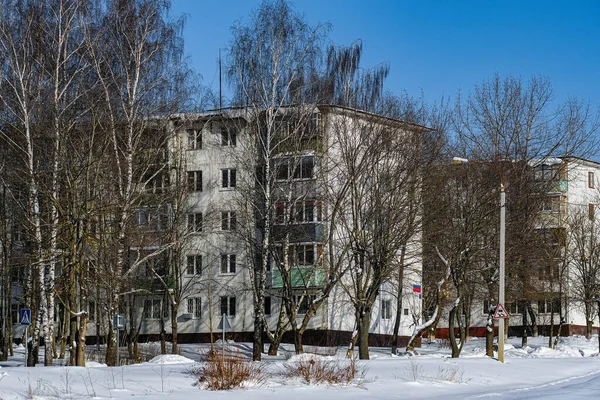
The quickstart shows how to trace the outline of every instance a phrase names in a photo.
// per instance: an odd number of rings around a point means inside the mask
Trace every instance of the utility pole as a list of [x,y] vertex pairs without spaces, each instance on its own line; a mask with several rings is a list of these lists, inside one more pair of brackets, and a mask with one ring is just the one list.
[[[504,307],[505,299],[505,187],[501,182],[500,187],[500,230],[499,234],[500,238],[499,249],[499,303]],[[504,318],[500,318],[498,324],[498,361],[504,363]]]

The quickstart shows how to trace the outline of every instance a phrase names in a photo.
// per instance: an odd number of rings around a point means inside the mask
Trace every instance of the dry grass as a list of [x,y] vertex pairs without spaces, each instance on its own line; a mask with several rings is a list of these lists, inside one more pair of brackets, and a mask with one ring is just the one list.
[[312,358],[289,362],[284,365],[285,371],[285,375],[289,378],[299,377],[307,384],[349,384],[358,377],[364,375],[364,371],[359,367],[355,359],[350,360],[338,358],[311,357]]
[[238,352],[232,355],[224,355],[217,352],[207,354],[207,360],[203,366],[191,371],[196,376],[205,389],[212,390],[228,390],[245,387],[248,385],[262,385],[266,381],[268,377],[261,367],[261,363],[255,363]]

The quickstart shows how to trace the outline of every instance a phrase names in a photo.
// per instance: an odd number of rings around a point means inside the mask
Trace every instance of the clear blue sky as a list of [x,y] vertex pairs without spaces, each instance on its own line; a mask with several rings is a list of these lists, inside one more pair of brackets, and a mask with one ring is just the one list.
[[[304,14],[309,23],[328,22],[333,26],[329,38],[336,44],[348,44],[358,39],[363,41],[363,67],[371,67],[381,62],[388,62],[391,68],[386,88],[395,94],[404,90],[417,97],[422,89],[429,102],[445,95],[454,98],[458,90],[469,91],[475,84],[492,77],[497,72],[502,75],[510,74],[527,78],[533,75],[542,75],[551,79],[557,100],[561,101],[570,96],[585,98],[595,106],[600,105],[600,0],[494,0],[462,1],[396,0],[298,0],[291,3],[297,11]],[[261,3],[257,0],[172,0],[171,15],[187,14],[187,21],[184,33],[186,54],[193,68],[203,76],[203,83],[218,91],[218,48],[226,49],[231,38],[230,27],[236,20],[247,21],[251,11]]]

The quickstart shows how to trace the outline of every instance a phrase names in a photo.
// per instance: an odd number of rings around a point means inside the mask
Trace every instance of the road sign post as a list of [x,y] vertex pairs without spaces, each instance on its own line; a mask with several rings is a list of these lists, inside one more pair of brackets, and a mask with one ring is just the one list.
[[31,324],[31,309],[25,308],[21,309],[20,310],[19,317],[20,325],[24,326],[25,332],[25,340],[24,338],[25,344],[25,367],[29,366],[28,365],[28,328]]
[[113,327],[116,331],[116,363],[118,367],[119,365],[119,351],[120,339],[119,334],[120,330],[124,330],[125,328],[126,321],[125,316],[125,314],[117,314],[113,315]]

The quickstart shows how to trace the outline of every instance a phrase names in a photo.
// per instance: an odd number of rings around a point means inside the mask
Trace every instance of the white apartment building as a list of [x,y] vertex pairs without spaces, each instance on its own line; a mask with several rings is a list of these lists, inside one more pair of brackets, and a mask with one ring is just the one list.
[[[257,155],[256,123],[244,109],[230,109],[213,112],[178,115],[172,119],[174,132],[171,150],[174,158],[179,157],[189,191],[186,200],[186,221],[188,234],[183,245],[183,294],[177,314],[179,342],[209,341],[211,331],[218,338],[222,315],[226,316],[229,325],[228,336],[236,340],[250,341],[254,325],[253,293],[251,283],[252,260],[249,248],[257,238],[256,221],[249,212],[260,193],[251,189],[256,184],[253,170],[259,166]],[[290,277],[299,301],[298,322],[302,319],[309,306],[321,293],[330,276],[326,261],[340,248],[326,243],[331,226],[329,216],[331,206],[324,185],[336,185],[340,147],[331,131],[343,121],[345,125],[359,127],[363,121],[394,125],[407,134],[416,134],[423,131],[423,127],[339,107],[318,106],[302,117],[306,120],[299,144],[275,152],[276,180],[282,184],[275,189],[276,201],[273,222],[274,240],[289,240]],[[312,318],[304,337],[304,344],[347,344],[354,329],[354,309],[348,289],[352,281],[347,275],[342,277]],[[403,281],[403,298],[399,336],[405,341],[412,333],[421,316],[421,246],[418,228],[408,244]],[[372,311],[370,331],[376,343],[386,343],[393,331],[397,305],[398,281],[396,275],[391,275],[384,280]],[[138,297],[135,315],[140,335],[154,337],[162,330],[171,333],[170,318],[162,305],[165,296],[158,292]],[[265,315],[270,330],[275,328],[280,312],[283,284],[281,273],[274,265],[268,265]],[[283,116],[298,115],[296,109],[279,110]],[[291,224],[281,225],[289,211]],[[341,244],[343,238],[334,233],[333,240]],[[293,129],[293,125],[281,124],[279,129]],[[359,128],[347,134],[360,136]],[[287,184],[288,191],[280,188]]]

